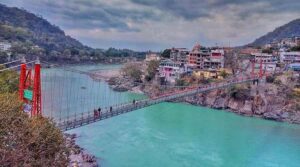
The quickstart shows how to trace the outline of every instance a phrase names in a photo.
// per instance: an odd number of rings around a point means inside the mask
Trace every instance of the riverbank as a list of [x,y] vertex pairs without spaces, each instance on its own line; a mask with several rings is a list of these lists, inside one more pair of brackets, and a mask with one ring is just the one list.
[[109,81],[110,77],[111,78],[119,77],[120,75],[120,69],[111,69],[107,70],[103,69],[104,70],[99,70],[92,72],[93,73],[89,76],[95,80],[100,80]]
[[94,156],[90,154],[82,148],[76,144],[76,140],[77,136],[76,134],[66,134],[68,133],[64,134],[67,148],[68,148],[70,152],[69,159],[69,167],[98,167],[100,166],[97,161],[95,156]]

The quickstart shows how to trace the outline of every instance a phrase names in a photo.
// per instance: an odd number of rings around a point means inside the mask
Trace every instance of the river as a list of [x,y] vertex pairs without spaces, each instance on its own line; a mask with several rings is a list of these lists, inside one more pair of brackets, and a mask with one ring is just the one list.
[[[168,167],[195,167],[193,166],[207,167],[300,167],[300,126],[264,120],[257,118],[244,117],[229,112],[184,104],[168,103],[163,103],[152,106],[105,120],[72,130],[67,133],[74,133],[78,134],[77,143],[89,152],[97,157],[102,167],[155,167],[159,166]],[[117,93],[110,90],[106,83],[93,81],[88,77],[74,73],[71,78],[84,79],[84,83],[78,80],[72,80],[72,84],[67,86],[79,87],[87,87],[79,94],[84,96],[84,92],[102,92],[102,96],[87,96],[83,98],[92,98],[93,103],[85,104],[90,109],[98,105],[104,105],[109,102],[113,104],[117,96],[124,101],[129,101],[138,98],[143,98],[143,96],[130,93]],[[50,115],[49,111],[63,111],[67,109],[71,112],[81,112],[77,108],[81,106],[77,99],[65,97],[64,101],[72,103],[67,107],[63,107],[51,108],[49,104],[45,104],[46,115]],[[46,85],[52,82],[44,75],[43,91],[47,92],[50,87]],[[93,66],[79,66],[80,69],[90,70],[99,67]],[[61,70],[51,69],[42,73],[49,75],[55,71],[59,74]],[[61,77],[59,80],[60,84],[67,84],[71,80]],[[66,116],[66,113],[51,112],[51,115],[62,115]],[[58,91],[50,96],[60,92],[64,97],[64,93]],[[94,85],[90,87],[94,90],[89,90],[89,84]],[[50,97],[43,97],[44,100]],[[102,66],[101,67],[108,68],[108,66]],[[108,95],[107,93],[116,95]]]

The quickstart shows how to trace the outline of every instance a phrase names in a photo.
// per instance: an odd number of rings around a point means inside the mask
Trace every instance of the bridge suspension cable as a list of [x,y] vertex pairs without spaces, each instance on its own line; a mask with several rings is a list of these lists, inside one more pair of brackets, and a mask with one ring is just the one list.
[[[19,65],[13,66],[2,69],[0,71],[1,72],[13,69],[17,68],[21,66],[21,64]],[[28,65],[26,64],[31,64],[35,62],[36,61],[32,61],[24,63],[25,64]]]
[[3,65],[5,65],[17,62],[24,60],[22,59],[17,59],[19,60],[15,60],[8,62],[0,64],[0,66]]

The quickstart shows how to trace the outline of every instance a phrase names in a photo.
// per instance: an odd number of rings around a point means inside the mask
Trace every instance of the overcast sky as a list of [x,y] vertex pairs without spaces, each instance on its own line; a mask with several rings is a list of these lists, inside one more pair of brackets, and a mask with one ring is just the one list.
[[153,50],[157,51],[172,47],[185,47],[190,48],[198,41],[201,45],[210,46],[218,45],[227,46],[234,46],[246,44],[252,41],[262,35],[294,19],[300,18],[300,0],[0,0],[0,3],[10,6],[22,7],[29,11],[42,16],[52,23],[60,27],[69,35],[77,39],[86,45],[97,48],[106,48],[110,47],[123,48],[127,48],[137,50]]

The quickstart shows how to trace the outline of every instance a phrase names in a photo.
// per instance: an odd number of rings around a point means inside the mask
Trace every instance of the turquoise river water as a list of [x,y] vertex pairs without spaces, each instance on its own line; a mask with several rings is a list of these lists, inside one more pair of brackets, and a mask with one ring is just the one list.
[[[300,126],[264,120],[256,118],[243,117],[229,112],[184,104],[166,103],[162,103],[157,105],[152,106],[105,120],[72,130],[67,133],[74,133],[78,134],[77,143],[89,152],[97,157],[101,166],[106,167],[300,167]],[[118,93],[117,95],[123,101],[143,96],[129,93]],[[112,93],[106,83],[102,83],[94,87],[95,92],[103,91]],[[108,99],[113,101],[117,98],[107,97],[105,93],[103,97],[97,97],[96,102],[86,105],[91,107],[103,99]],[[79,82],[73,82],[77,87],[81,87],[83,83]],[[65,98],[65,100],[76,103],[76,99]],[[97,67],[77,67],[90,70]],[[83,78],[78,74],[74,74],[73,77],[78,78]]]

